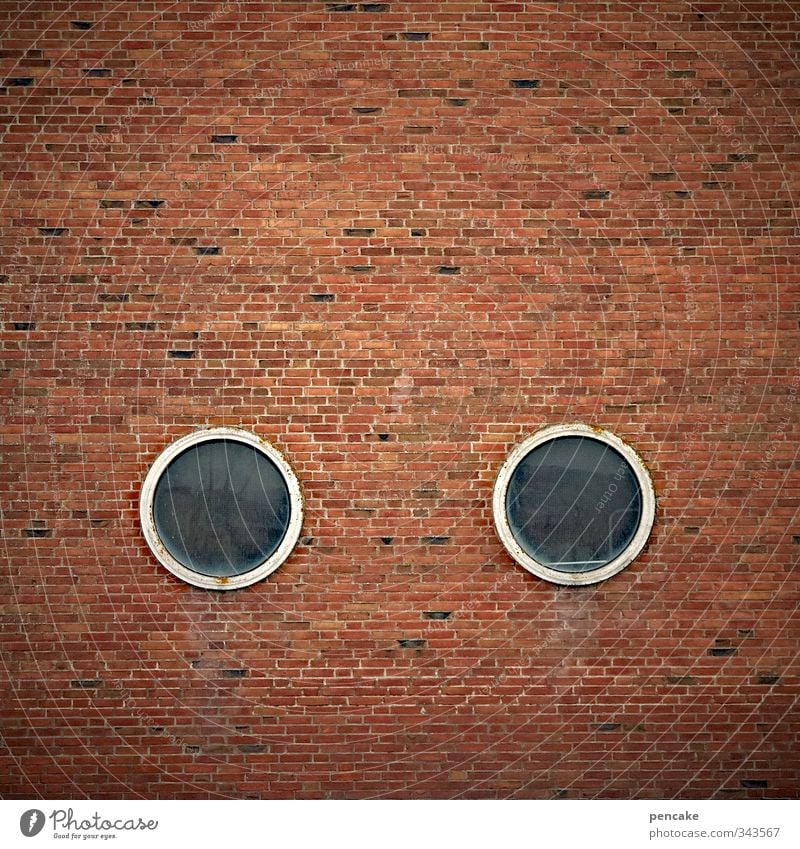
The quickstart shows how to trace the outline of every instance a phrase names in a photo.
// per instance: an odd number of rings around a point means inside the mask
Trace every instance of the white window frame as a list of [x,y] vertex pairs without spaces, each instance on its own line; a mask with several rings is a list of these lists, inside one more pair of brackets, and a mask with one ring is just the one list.
[[[513,559],[527,570],[541,578],[555,584],[577,586],[598,583],[615,575],[627,567],[641,552],[651,532],[655,517],[656,499],[651,477],[645,465],[635,450],[613,433],[583,424],[552,425],[541,429],[518,444],[510,453],[499,470],[494,486],[492,504],[495,528],[500,540]],[[535,448],[554,439],[568,436],[587,437],[608,445],[621,454],[631,467],[639,485],[642,500],[640,521],[637,530],[628,546],[615,558],[600,568],[586,572],[569,573],[559,571],[535,560],[519,544],[510,527],[506,511],[507,490],[512,476],[520,462]]]
[[[143,483],[140,496],[140,520],[144,535],[150,549],[159,562],[178,578],[196,587],[219,590],[231,590],[243,588],[263,579],[274,571],[288,558],[299,538],[303,521],[303,498],[298,479],[288,462],[278,450],[265,440],[247,430],[231,427],[211,427],[191,433],[177,440],[164,449],[151,466]],[[169,464],[182,452],[200,443],[221,439],[238,442],[255,448],[273,462],[282,476],[288,489],[290,502],[290,515],[285,534],[277,549],[264,561],[245,573],[233,576],[211,576],[198,573],[176,560],[165,547],[158,534],[153,515],[153,502],[156,486]]]

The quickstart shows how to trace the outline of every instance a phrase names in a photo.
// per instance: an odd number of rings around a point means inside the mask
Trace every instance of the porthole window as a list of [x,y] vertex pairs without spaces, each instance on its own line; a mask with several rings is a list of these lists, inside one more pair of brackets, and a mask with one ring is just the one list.
[[176,441],[158,457],[146,477],[141,491],[140,516],[145,537],[156,558],[174,574],[195,586],[227,590],[247,586],[269,575],[288,557],[297,542],[302,524],[302,499],[298,481],[290,466],[276,449],[252,433],[234,428],[213,428],[193,433]]
[[583,425],[559,426],[544,428],[518,445],[504,463],[496,481],[493,498],[494,519],[499,537],[513,558],[528,570],[542,578],[559,584],[582,585],[599,582],[621,571],[640,553],[652,528],[655,510],[655,497],[649,473],[635,451],[611,433]]

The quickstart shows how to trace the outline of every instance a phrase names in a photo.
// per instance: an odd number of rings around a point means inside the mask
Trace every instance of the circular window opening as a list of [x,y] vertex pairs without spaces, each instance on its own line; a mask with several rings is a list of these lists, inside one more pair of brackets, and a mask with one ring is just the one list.
[[527,439],[513,450],[502,467],[495,484],[493,507],[495,523],[500,539],[516,561],[538,576],[559,584],[585,585],[606,579],[624,568],[641,552],[654,522],[655,500],[651,479],[644,465],[633,450],[613,434],[582,425],[548,427]]
[[214,428],[188,435],[172,444],[159,456],[146,477],[141,493],[140,514],[146,540],[158,560],[177,576],[196,586],[219,589],[234,589],[249,585],[271,573],[288,557],[298,539],[302,523],[302,501],[298,481],[285,459],[270,445],[251,433],[232,428]]

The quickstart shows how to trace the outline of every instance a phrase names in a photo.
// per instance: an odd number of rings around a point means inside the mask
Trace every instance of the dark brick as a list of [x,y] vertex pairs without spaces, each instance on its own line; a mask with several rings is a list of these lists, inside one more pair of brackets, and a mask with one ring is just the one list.
[[399,639],[397,641],[401,648],[421,649],[426,646],[426,639]]
[[633,413],[638,412],[638,405],[634,404],[604,404],[603,407],[605,412],[614,413]]
[[537,79],[514,79],[510,81],[511,87],[517,89],[535,89],[539,87],[540,81]]

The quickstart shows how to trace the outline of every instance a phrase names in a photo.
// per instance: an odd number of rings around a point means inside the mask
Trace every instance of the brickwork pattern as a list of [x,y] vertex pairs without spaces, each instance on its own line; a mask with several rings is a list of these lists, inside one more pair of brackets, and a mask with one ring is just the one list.
[[[187,797],[732,798],[797,796],[798,790],[798,349],[798,14],[785,2],[176,2],[4,2],[0,2],[2,133],[2,323],[0,327],[3,689],[0,793],[7,797]],[[264,582],[230,594],[205,591],[175,580],[150,554],[138,523],[138,488],[155,457],[177,437],[209,424],[245,427],[277,445],[298,473],[307,507],[302,539],[287,562]],[[493,532],[490,492],[498,469],[515,443],[542,426],[569,422],[598,424],[633,444],[653,475],[658,501],[655,527],[644,553],[620,575],[596,587],[556,587],[512,562]]]

